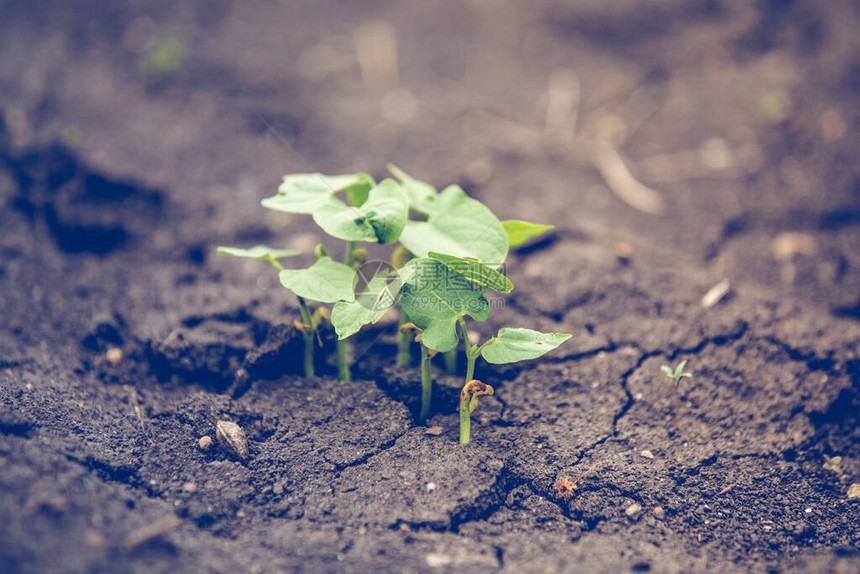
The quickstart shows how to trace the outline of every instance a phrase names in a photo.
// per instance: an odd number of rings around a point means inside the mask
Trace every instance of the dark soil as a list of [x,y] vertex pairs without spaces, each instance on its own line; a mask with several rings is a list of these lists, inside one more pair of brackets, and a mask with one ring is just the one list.
[[[860,501],[845,494],[860,477],[860,13],[857,2],[800,0],[599,2],[238,2],[206,0],[135,2],[5,0],[0,5],[0,561],[1,572],[781,572],[857,572],[860,568]],[[369,170],[380,177],[388,160],[439,186],[458,181],[501,216],[556,224],[552,237],[513,254],[506,269],[517,288],[478,330],[484,338],[503,325],[574,333],[573,339],[545,359],[518,367],[478,367],[479,377],[497,389],[474,414],[472,445],[458,445],[456,403],[460,381],[438,368],[432,432],[415,421],[420,391],[418,368],[394,368],[394,324],[367,330],[354,343],[355,381],[340,383],[322,352],[317,379],[303,379],[295,300],[262,263],[214,257],[214,245],[267,243],[309,251],[322,237],[309,218],[267,212],[258,205],[286,172]],[[638,211],[612,193],[592,160],[595,140],[608,136],[640,181],[658,191],[666,206],[660,215]],[[395,30],[399,72],[365,85],[356,60],[356,36],[377,31],[382,20]],[[197,440],[215,434],[216,420],[236,421],[249,436],[249,461],[235,460],[217,445],[202,451]],[[186,50],[180,67],[157,74],[140,71],[149,41],[177,37]],[[674,428],[672,387],[659,368],[686,359],[693,378],[682,381],[678,432]],[[566,501],[553,486],[560,476],[575,477],[602,460]],[[699,301],[721,279],[731,280],[730,295],[709,308]],[[824,455],[844,457],[842,475],[823,469]]]

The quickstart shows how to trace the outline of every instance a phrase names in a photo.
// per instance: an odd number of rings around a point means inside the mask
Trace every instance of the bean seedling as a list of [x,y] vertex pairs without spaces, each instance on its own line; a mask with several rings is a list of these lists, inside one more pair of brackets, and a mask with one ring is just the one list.
[[842,460],[842,456],[836,456],[830,457],[824,454],[825,462],[823,468],[827,470],[832,471],[840,475],[843,473],[843,469],[841,468]]
[[474,379],[475,364],[479,355],[492,364],[506,364],[537,358],[556,348],[569,338],[569,334],[551,333],[547,334],[523,328],[501,328],[496,335],[480,345],[471,343],[465,316],[481,322],[489,317],[490,305],[484,295],[488,289],[503,293],[511,292],[513,285],[504,275],[475,259],[454,256],[428,251],[426,257],[420,257],[409,262],[402,271],[401,306],[404,312],[421,331],[421,344],[437,352],[446,352],[456,347],[462,336],[467,362],[465,381],[460,397],[460,442],[467,445],[470,441],[470,416],[476,407],[478,396],[494,393],[492,387]]
[[682,377],[692,378],[692,374],[688,372],[683,372],[688,360],[683,360],[673,371],[669,365],[661,365],[661,371],[672,381],[674,390],[674,424],[676,433],[680,427],[678,421],[680,406],[679,383]]
[[[320,323],[328,317],[337,334],[338,371],[342,381],[350,378],[346,340],[366,325],[378,322],[401,294],[401,307],[398,364],[409,363],[409,330],[414,326],[421,349],[422,394],[421,423],[429,417],[432,383],[430,363],[433,353],[455,353],[462,335],[467,365],[465,382],[461,396],[461,444],[470,442],[470,416],[480,396],[493,393],[492,387],[473,379],[476,360],[481,355],[488,363],[501,364],[537,358],[559,346],[572,335],[505,328],[481,345],[472,345],[464,317],[484,322],[489,316],[489,304],[484,295],[488,289],[508,294],[514,286],[498,269],[502,267],[509,250],[553,228],[522,221],[499,221],[488,207],[467,195],[459,186],[451,185],[439,192],[431,185],[417,180],[390,164],[389,169],[399,182],[388,178],[378,184],[366,173],[332,176],[301,174],[285,176],[276,196],[262,200],[263,207],[288,213],[311,214],[315,222],[331,236],[346,242],[344,263],[334,261],[322,245],[314,251],[318,261],[306,269],[285,269],[277,259],[298,256],[297,252],[260,246],[250,249],[219,247],[220,254],[266,260],[278,270],[281,284],[297,296],[303,321],[295,323],[305,337],[305,374],[312,377],[314,336]],[[394,254],[394,268],[375,274],[361,286],[355,272],[366,259],[366,251],[355,248],[356,242],[394,243],[401,242]],[[334,304],[329,315],[319,309],[312,316],[306,300]],[[347,202],[336,196],[344,192]]]

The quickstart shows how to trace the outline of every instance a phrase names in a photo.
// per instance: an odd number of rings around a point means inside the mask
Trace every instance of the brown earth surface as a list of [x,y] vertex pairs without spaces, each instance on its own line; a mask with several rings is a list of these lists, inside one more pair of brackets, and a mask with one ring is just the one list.
[[[857,572],[860,568],[860,501],[845,494],[860,477],[860,8],[857,2],[682,0],[621,1],[311,2],[4,0],[0,10],[0,572]],[[437,365],[432,434],[416,422],[420,390],[418,368],[394,367],[395,327],[390,321],[361,333],[353,344],[355,381],[343,384],[322,352],[318,378],[302,378],[296,302],[262,263],[214,257],[215,245],[264,243],[310,251],[323,236],[308,217],[269,212],[259,206],[285,173],[368,171],[380,178],[388,161],[438,186],[458,182],[501,216],[555,224],[552,236],[511,254],[506,269],[517,288],[477,331],[485,339],[502,325],[574,333],[572,340],[542,360],[504,369],[479,363],[478,375],[497,389],[474,414],[472,445],[457,444],[459,380]],[[248,463],[232,459],[217,445],[201,451],[199,437],[214,436],[216,420],[236,421],[249,436]],[[674,428],[672,387],[659,368],[686,359],[693,378],[682,382],[678,432]],[[559,477],[575,477],[602,460],[565,501],[553,486]],[[706,291],[726,278],[731,291],[713,306],[701,304]],[[822,468],[824,455],[844,457],[842,475]],[[178,51],[158,68],[157,48]]]

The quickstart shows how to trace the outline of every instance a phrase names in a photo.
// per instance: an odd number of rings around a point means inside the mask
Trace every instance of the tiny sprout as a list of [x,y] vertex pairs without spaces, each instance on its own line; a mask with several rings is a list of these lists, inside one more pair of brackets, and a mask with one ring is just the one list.
[[692,378],[692,373],[684,372],[687,360],[683,360],[673,371],[669,365],[661,365],[661,371],[673,382],[674,392],[674,401],[675,405],[674,410],[674,421],[675,431],[677,432],[679,428],[678,419],[680,407],[680,398],[678,388],[679,382],[682,377]]
[[558,497],[567,502],[572,498],[578,483],[599,466],[608,462],[607,460],[602,460],[595,463],[574,480],[565,475],[559,476],[554,485],[555,490]]
[[830,457],[824,454],[825,462],[823,468],[834,472],[840,475],[843,473],[843,469],[841,468],[842,458],[841,456],[836,456]]
[[460,443],[465,445],[470,443],[470,430],[471,414],[478,405],[478,397],[485,395],[490,395],[494,394],[494,388],[478,380],[473,379],[464,385],[460,393]]

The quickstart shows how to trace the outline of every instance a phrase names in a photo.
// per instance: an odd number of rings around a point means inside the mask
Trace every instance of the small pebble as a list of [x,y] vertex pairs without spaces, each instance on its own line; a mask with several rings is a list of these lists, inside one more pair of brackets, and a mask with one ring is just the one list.
[[428,492],[432,492],[435,491],[436,487],[436,486],[435,482],[428,482],[426,485],[426,489]]
[[658,507],[654,507],[653,511],[652,511],[655,517],[659,520],[663,520],[665,517],[665,513],[664,509],[660,506],[656,506]]
[[648,459],[654,459],[654,454],[649,450],[643,450],[640,452],[640,456],[641,456]]
[[212,438],[207,435],[200,438],[198,442],[200,450],[207,451],[211,448],[213,442]]
[[848,488],[847,495],[848,499],[860,499],[860,483],[854,483]]
[[443,433],[443,428],[440,426],[432,426],[434,427],[430,427],[425,430],[425,434],[433,436],[439,436]]
[[198,489],[196,483],[192,482],[187,482],[183,484],[183,490],[187,492],[194,492]]
[[219,420],[216,424],[216,439],[223,449],[229,454],[238,458],[243,461],[247,461],[249,456],[249,451],[246,437],[244,431],[238,424],[228,421]]
[[625,242],[620,242],[615,245],[615,255],[617,259],[620,263],[625,265],[629,264],[632,259],[634,252],[633,247]]
[[116,348],[109,348],[106,353],[106,358],[112,365],[116,366],[122,361],[123,357],[123,353],[122,349]]
[[630,519],[635,521],[639,516],[642,510],[642,506],[638,503],[634,503],[626,508],[625,513]]

